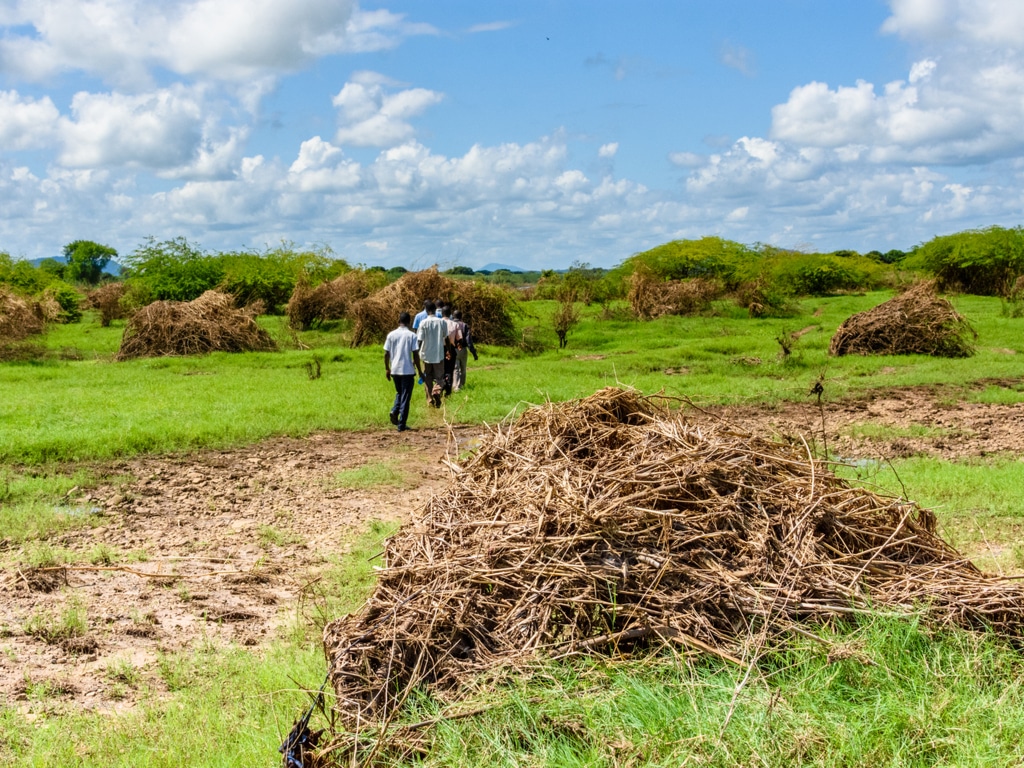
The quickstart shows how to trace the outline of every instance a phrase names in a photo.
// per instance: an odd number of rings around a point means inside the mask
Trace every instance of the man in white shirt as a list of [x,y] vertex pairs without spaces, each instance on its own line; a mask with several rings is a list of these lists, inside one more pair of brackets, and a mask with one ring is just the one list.
[[386,378],[394,382],[396,394],[390,414],[391,423],[397,426],[399,432],[408,430],[407,421],[412,392],[415,385],[415,374],[422,375],[417,336],[409,329],[410,317],[408,312],[403,311],[399,318],[399,326],[388,335],[384,344],[384,361]]
[[[445,341],[448,333],[447,323],[435,314],[437,307],[432,300],[427,305],[428,316],[421,322],[416,334],[419,344],[419,353],[423,366],[423,376],[428,403],[439,408],[441,404],[440,390],[444,382]],[[438,392],[434,392],[435,382],[438,386]]]

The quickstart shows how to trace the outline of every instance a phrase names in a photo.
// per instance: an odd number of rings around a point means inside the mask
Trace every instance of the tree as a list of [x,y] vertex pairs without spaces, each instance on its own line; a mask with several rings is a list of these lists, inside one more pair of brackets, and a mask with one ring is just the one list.
[[67,264],[65,275],[66,280],[83,282],[95,286],[100,280],[104,268],[110,259],[117,256],[116,249],[90,241],[79,240],[65,245],[63,251]]

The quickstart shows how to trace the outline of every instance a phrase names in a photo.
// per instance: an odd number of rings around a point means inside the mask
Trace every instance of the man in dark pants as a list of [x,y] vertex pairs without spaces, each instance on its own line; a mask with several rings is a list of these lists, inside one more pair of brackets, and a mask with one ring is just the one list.
[[399,326],[387,336],[384,346],[384,364],[387,379],[394,382],[396,393],[394,403],[390,412],[390,419],[400,432],[408,430],[407,421],[412,392],[414,388],[417,374],[422,376],[417,337],[409,328],[410,320],[410,313],[402,311],[399,318]]
[[423,375],[428,403],[434,407],[441,407],[441,391],[444,380],[444,363],[446,339],[448,331],[447,324],[439,317],[435,316],[436,305],[430,301],[427,305],[428,316],[421,322],[417,332],[419,353],[423,364]]

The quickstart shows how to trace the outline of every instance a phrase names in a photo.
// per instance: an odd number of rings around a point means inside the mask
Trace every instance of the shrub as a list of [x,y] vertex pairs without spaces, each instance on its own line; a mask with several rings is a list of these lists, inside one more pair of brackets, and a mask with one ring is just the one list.
[[986,229],[972,230],[934,238],[916,249],[908,261],[921,266],[935,276],[940,290],[961,290],[971,294],[996,296],[1005,294],[1024,271],[1024,229],[1018,227],[1009,229],[995,226]]
[[88,294],[88,305],[98,310],[101,318],[101,326],[108,327],[113,319],[124,319],[127,315],[123,302],[127,289],[126,283],[121,282],[113,282],[102,286]]
[[820,296],[830,295],[841,291],[862,290],[877,287],[882,284],[883,269],[869,259],[849,252],[840,252],[831,254],[779,253],[772,257],[769,267],[773,281],[779,283],[789,294]]
[[760,258],[757,251],[739,243],[716,237],[705,237],[698,240],[679,240],[670,242],[628,258],[617,271],[624,280],[643,266],[652,275],[663,280],[681,280],[695,278],[720,281],[729,291],[735,289],[745,274],[757,274]]
[[56,302],[59,307],[59,312],[55,320],[64,323],[71,323],[78,322],[82,317],[81,303],[82,297],[80,293],[71,286],[61,281],[55,281],[46,288],[43,293],[44,300],[48,298]]
[[182,237],[160,242],[151,237],[124,260],[130,272],[129,283],[141,283],[141,288],[135,292],[135,296],[144,296],[151,300],[190,301],[219,285],[225,276],[223,264],[205,254]]

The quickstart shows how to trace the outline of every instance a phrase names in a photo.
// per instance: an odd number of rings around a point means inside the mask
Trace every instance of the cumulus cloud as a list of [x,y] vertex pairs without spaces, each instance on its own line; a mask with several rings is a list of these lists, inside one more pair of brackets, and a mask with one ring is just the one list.
[[942,43],[947,42],[1004,46],[1018,46],[1024,43],[1024,4],[1005,0],[891,0],[892,13],[883,24],[882,31],[911,39]]
[[389,92],[400,85],[378,73],[361,72],[356,74],[333,99],[334,106],[338,108],[341,124],[336,135],[336,141],[341,144],[382,147],[393,146],[408,140],[416,134],[408,119],[419,115],[443,99],[443,94],[425,88],[415,88]]
[[619,145],[617,142],[612,142],[601,145],[598,150],[598,157],[606,159],[615,157],[618,151]]
[[296,71],[316,57],[334,53],[362,52],[392,48],[407,36],[437,33],[431,26],[407,21],[403,15],[382,11],[362,11],[353,0],[85,0],[16,0],[0,20],[10,28],[0,42],[0,66],[5,72],[38,83],[64,71],[84,71],[121,87],[149,87],[154,69],[161,68],[178,75],[237,82]]
[[73,168],[106,168],[125,167],[149,170],[165,176],[183,178],[212,178],[229,176],[237,165],[248,133],[248,128],[221,128],[209,114],[202,89],[177,86],[137,95],[78,92],[72,99],[70,117],[61,117],[57,124],[61,149],[57,159],[61,165]]
[[50,98],[35,99],[22,96],[15,91],[0,91],[0,145],[9,150],[22,150],[46,146],[52,142],[56,134],[59,112]]
[[1007,63],[967,71],[961,66],[949,68],[933,59],[923,59],[912,66],[908,81],[892,81],[879,90],[867,82],[833,88],[817,81],[794,89],[786,103],[773,107],[771,138],[804,146],[842,148],[852,160],[874,162],[964,164],[987,162],[995,158],[1014,156],[1024,149],[1024,66]]

